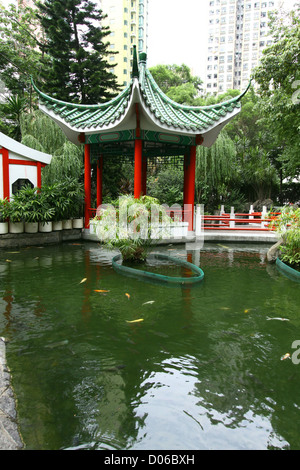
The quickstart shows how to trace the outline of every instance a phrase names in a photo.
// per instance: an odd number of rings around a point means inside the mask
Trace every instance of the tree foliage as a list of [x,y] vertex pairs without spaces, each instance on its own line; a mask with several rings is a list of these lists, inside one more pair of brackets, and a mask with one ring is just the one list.
[[68,141],[58,125],[47,116],[40,111],[36,111],[31,113],[23,113],[21,120],[22,142],[23,144],[40,151],[52,154],[53,155],[51,163],[42,170],[42,183],[48,185],[52,185],[55,183],[63,183],[67,178],[72,178],[78,181],[82,179],[83,173],[83,149]]
[[30,93],[31,86],[30,83],[30,76],[32,76],[37,80],[40,74],[42,66],[41,60],[42,52],[37,46],[41,45],[37,32],[39,31],[38,20],[35,12],[32,8],[26,7],[20,4],[17,11],[15,6],[11,4],[7,9],[0,5],[0,33],[1,37],[0,46],[0,61],[1,79],[7,89],[13,95],[23,96]]
[[277,13],[271,16],[270,26],[274,44],[264,50],[259,67],[255,70],[254,77],[259,86],[258,92],[260,97],[259,106],[262,112],[262,120],[268,127],[276,141],[277,146],[282,148],[281,155],[279,159],[283,164],[286,175],[293,177],[300,174],[300,141],[299,137],[300,129],[300,101],[297,97],[300,87],[300,4],[294,10],[287,14]]
[[106,57],[115,53],[108,49],[109,43],[106,38],[110,33],[109,28],[102,25],[102,21],[105,17],[102,12],[91,0],[67,0],[63,2],[56,0],[46,0],[38,3],[40,12],[38,16],[44,30],[46,40],[45,49],[51,60],[51,69],[47,76],[47,91],[62,100],[90,104],[106,101],[114,96],[119,89],[117,84],[116,76],[108,70],[112,65],[107,62]]
[[160,88],[168,97],[181,104],[193,105],[197,105],[199,101],[199,94],[201,90],[201,84],[203,83],[199,76],[193,76],[189,67],[184,64],[180,66],[174,64],[172,65],[158,65],[151,68],[150,71],[154,79]]

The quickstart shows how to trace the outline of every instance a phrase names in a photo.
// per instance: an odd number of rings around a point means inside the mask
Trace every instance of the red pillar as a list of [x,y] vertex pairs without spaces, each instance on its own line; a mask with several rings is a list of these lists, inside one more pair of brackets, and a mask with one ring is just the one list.
[[142,193],[142,140],[140,139],[136,139],[135,142],[135,151],[134,158],[135,156],[134,176],[134,198],[140,198]]
[[184,156],[184,179],[183,198],[183,204],[186,204],[187,191],[188,177],[188,173],[190,158],[190,153],[186,153]]
[[196,146],[192,146],[190,149],[190,154],[185,156],[184,167],[184,209],[185,213],[184,216],[184,220],[189,222],[189,226],[188,230],[191,231],[193,230],[194,208],[195,184],[196,155]]
[[101,155],[98,160],[97,165],[97,207],[99,207],[102,203],[102,184],[103,166],[103,156]]
[[0,151],[1,154],[2,152],[2,159],[3,179],[3,199],[7,198],[8,200],[10,197],[10,190],[9,171],[9,153],[7,149],[3,148]]
[[41,188],[42,184],[42,179],[41,170],[42,166],[40,162],[37,162],[37,187],[40,188]]
[[91,203],[91,172],[90,151],[90,144],[85,144],[85,154],[84,158],[85,166],[84,178],[85,198],[85,228],[89,228],[90,211]]

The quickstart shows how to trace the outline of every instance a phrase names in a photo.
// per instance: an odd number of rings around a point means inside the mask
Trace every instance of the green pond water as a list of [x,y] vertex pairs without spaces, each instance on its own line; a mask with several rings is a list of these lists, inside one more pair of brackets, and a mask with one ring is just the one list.
[[[0,251],[0,335],[7,339],[7,360],[15,393],[21,434],[28,450],[85,449],[169,450],[184,449],[300,449],[300,367],[297,349],[292,348],[293,341],[300,340],[300,284],[289,279],[266,261],[267,246],[207,245],[200,251],[187,253],[184,245],[163,246],[156,251],[192,261],[203,269],[205,277],[202,283],[190,288],[172,287],[144,282],[115,273],[110,262],[115,253],[108,252],[95,243],[67,243],[59,246],[4,250]],[[163,274],[188,275],[169,263],[154,264],[149,269]],[[292,356],[285,360],[280,359],[288,352]]]

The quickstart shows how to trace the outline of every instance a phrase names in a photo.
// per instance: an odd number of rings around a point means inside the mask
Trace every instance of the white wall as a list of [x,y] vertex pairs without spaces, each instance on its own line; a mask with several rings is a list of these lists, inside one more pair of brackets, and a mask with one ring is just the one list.
[[10,197],[12,197],[12,186],[15,181],[19,179],[29,179],[32,184],[36,187],[37,187],[37,166],[15,165],[10,164],[9,167],[10,190]]

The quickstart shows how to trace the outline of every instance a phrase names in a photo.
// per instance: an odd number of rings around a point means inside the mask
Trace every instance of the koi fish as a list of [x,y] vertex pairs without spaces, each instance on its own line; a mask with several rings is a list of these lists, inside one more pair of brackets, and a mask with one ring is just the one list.
[[87,278],[83,278],[80,283],[81,284],[85,282],[86,282]]
[[156,301],[149,301],[142,304],[143,305],[152,304]]
[[130,323],[135,323],[142,322],[145,320],[143,319],[139,318],[141,319],[131,320],[133,321],[127,321],[126,319],[126,322],[132,324]]
[[108,290],[93,290],[96,292],[101,293],[106,293],[111,291]]
[[6,259],[6,262],[10,262],[9,263],[13,261],[10,261],[12,260]]
[[245,308],[244,313],[249,313],[250,309],[246,309]]
[[128,299],[130,299],[130,295],[127,293],[125,293],[125,297],[126,295]]
[[281,360],[284,360],[290,358],[290,353],[287,353],[281,357]]

